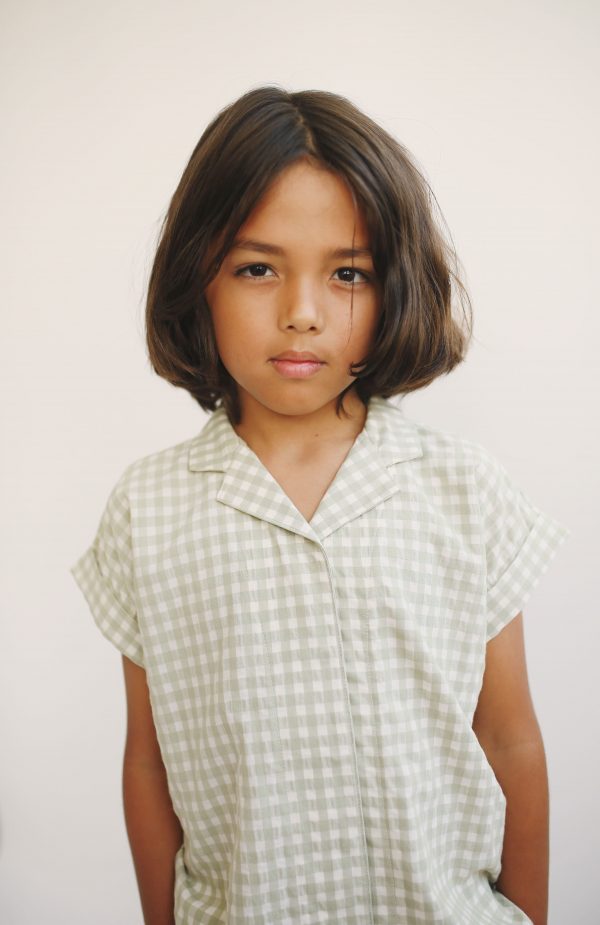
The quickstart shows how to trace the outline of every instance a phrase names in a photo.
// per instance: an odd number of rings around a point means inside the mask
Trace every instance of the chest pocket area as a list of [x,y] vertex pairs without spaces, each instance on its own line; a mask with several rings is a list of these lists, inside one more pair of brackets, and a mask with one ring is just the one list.
[[352,536],[338,540],[352,548],[352,556],[338,558],[340,570],[339,582],[348,607],[360,622],[367,621],[369,635],[384,657],[436,666],[461,687],[460,675],[468,665],[469,675],[480,668],[485,600],[485,576],[479,551],[469,544],[453,518],[424,504],[420,498],[400,493],[383,505],[368,512],[353,523]]

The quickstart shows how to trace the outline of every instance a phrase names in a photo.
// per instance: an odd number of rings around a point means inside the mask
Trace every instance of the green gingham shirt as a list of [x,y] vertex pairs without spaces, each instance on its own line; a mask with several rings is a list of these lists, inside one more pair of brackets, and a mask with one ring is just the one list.
[[154,718],[173,805],[184,830],[184,842],[175,859],[175,918],[178,925],[520,925],[531,920],[491,886],[499,874],[506,801],[471,727],[482,681],[486,645],[523,607],[569,530],[535,507],[510,478],[503,466],[479,444],[410,420],[389,400],[372,398],[365,424],[309,523],[218,408],[196,437],[128,465],[109,497],[93,544],[71,569],[102,632],[125,655],[146,670]]

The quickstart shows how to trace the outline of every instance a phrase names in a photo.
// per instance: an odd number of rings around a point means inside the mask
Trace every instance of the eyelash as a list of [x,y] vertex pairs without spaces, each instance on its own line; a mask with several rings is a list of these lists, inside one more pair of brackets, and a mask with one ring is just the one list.
[[[269,269],[273,269],[262,263],[253,263],[237,269],[233,275],[255,280],[265,279],[270,278],[265,276],[246,276],[245,271],[258,267]],[[363,270],[359,270],[358,268],[349,266],[343,266],[336,269],[335,273],[346,270],[362,276],[365,282],[370,282],[370,275]],[[338,280],[338,281],[347,286],[351,286],[356,285],[356,281]]]

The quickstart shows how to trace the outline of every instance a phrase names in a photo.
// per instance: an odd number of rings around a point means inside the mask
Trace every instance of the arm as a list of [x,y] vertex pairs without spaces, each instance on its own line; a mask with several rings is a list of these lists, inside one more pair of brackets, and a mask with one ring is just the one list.
[[182,842],[182,829],[173,809],[167,785],[166,775],[155,731],[148,691],[145,671],[123,655],[123,664],[127,701],[127,733],[123,769],[123,794],[126,825],[134,863],[144,917],[145,925],[174,925],[174,857]]
[[486,663],[482,688],[473,722],[473,729],[504,793],[507,803],[501,873],[496,888],[524,911],[535,925],[546,925],[548,898],[548,801],[548,785],[544,747],[530,695],[526,668],[522,616],[521,612],[495,637],[487,644]]

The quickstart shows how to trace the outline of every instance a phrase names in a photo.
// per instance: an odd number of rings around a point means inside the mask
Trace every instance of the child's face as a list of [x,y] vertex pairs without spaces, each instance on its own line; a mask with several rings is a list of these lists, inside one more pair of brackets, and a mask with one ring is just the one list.
[[[379,309],[379,293],[370,254],[334,255],[333,250],[353,248],[358,249],[369,249],[367,229],[362,216],[355,211],[351,194],[340,177],[302,161],[293,165],[280,174],[241,229],[234,244],[205,293],[212,317],[219,354],[226,369],[237,383],[243,422],[246,426],[253,417],[271,412],[281,415],[309,415],[335,409],[335,398],[354,380],[348,371],[351,364],[360,361],[370,349]],[[310,352],[321,362],[309,365],[278,362],[273,359],[285,351]]]

